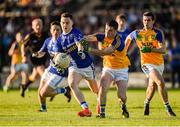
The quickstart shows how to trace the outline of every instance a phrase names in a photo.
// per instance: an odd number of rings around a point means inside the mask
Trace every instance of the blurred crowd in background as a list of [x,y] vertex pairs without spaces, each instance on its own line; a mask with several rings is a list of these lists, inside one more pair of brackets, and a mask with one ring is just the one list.
[[[60,14],[65,11],[68,11],[73,14],[76,26],[82,31],[86,34],[91,34],[97,32],[103,32],[105,22],[108,17],[114,17],[118,14],[122,13],[126,14],[128,27],[132,30],[134,30],[142,27],[142,13],[148,10],[153,12],[156,16],[156,26],[164,31],[165,36],[165,40],[168,48],[168,52],[165,56],[165,72],[167,73],[175,71],[180,73],[180,59],[179,57],[173,58],[174,54],[178,54],[180,56],[180,0],[117,0],[0,0],[0,71],[2,72],[4,67],[10,66],[10,58],[7,53],[9,48],[11,44],[14,41],[16,32],[21,32],[24,36],[31,31],[31,22],[33,18],[39,17],[43,19],[44,27],[44,31],[49,31],[49,23],[55,20],[60,21]],[[134,52],[131,57],[132,61],[132,66],[129,71],[140,71],[140,63],[138,58],[136,57],[138,53],[137,49],[134,49]],[[93,55],[94,62],[96,66],[101,66],[100,58]],[[180,77],[177,78],[180,80]]]

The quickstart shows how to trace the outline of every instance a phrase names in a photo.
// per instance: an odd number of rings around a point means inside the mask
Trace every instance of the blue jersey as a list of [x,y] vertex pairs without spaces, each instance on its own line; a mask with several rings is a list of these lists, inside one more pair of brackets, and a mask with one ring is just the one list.
[[79,29],[73,28],[70,33],[66,34],[62,34],[58,37],[57,41],[58,41],[57,45],[59,45],[57,46],[61,48],[57,49],[60,51],[58,52],[64,52],[68,53],[71,57],[72,58],[70,66],[75,66],[79,68],[84,68],[90,66],[92,64],[92,60],[90,56],[87,52],[83,51],[83,53],[84,57],[83,57],[79,55],[78,54],[78,49],[76,43],[77,42],[78,42],[83,38],[83,34],[78,30]]
[[126,38],[130,33],[131,31],[130,30],[126,28],[123,32],[119,31],[118,32],[119,36],[120,34],[121,39],[121,43],[124,43]]
[[66,69],[62,69],[64,70],[58,71],[59,70],[55,67],[51,65],[53,65],[52,60],[54,56],[57,52],[59,48],[58,46],[57,48],[57,41],[53,42],[52,38],[50,37],[46,39],[43,45],[40,50],[41,52],[45,52],[49,53],[51,60],[50,58],[50,63],[49,72],[53,73],[54,74],[61,75],[59,76],[67,77],[68,73],[68,70]]

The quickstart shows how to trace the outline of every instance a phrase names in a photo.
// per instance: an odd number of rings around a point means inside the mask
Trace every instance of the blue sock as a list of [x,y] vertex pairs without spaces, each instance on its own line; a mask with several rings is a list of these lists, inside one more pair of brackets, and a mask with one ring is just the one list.
[[88,108],[88,104],[85,102],[81,102],[81,107],[84,109]]
[[46,104],[41,104],[41,110],[46,110]]
[[58,93],[56,94],[61,94],[66,92],[67,91],[63,88],[57,88],[54,90]]
[[101,104],[100,107],[100,113],[105,113],[105,107],[106,105],[105,104]]
[[168,102],[164,104],[164,105],[166,109],[166,111],[170,111],[171,109],[171,108]]

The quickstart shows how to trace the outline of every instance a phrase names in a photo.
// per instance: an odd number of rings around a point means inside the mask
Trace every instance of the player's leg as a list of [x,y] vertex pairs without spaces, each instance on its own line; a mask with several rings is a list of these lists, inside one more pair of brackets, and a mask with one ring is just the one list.
[[98,85],[95,79],[91,79],[93,80],[87,80],[87,83],[91,91],[97,95],[98,95],[98,91],[99,91]]
[[97,104],[96,109],[98,115],[100,112],[100,106],[98,97],[99,87],[95,79],[91,79],[93,80],[86,80],[89,87],[91,91],[97,95]]
[[156,86],[155,82],[151,79],[149,77],[148,81],[148,85],[146,91],[146,98],[144,102],[144,115],[149,115],[149,105],[152,98],[155,92]]
[[75,98],[82,108],[83,110],[79,112],[78,113],[77,115],[81,117],[86,117],[84,116],[88,117],[91,116],[91,112],[89,110],[87,102],[86,102],[83,94],[80,90],[78,86],[80,81],[82,78],[82,77],[78,72],[77,73],[75,69],[71,68],[69,69],[68,82],[68,83],[70,87]]
[[46,97],[50,97],[54,96],[58,94],[64,94],[65,96],[66,97],[67,97],[69,103],[71,99],[71,94],[70,87],[68,86],[64,88],[59,86],[60,85],[62,85],[65,79],[66,78],[52,73],[50,72],[44,72],[47,73],[45,79],[44,78],[43,76],[44,81],[46,79],[46,82],[44,86],[43,87],[42,89],[41,87],[40,94],[41,96]]
[[98,116],[101,118],[105,118],[105,110],[106,106],[107,92],[113,80],[113,77],[108,72],[104,72],[101,77],[100,82],[99,91],[98,95],[100,106],[100,114]]
[[46,104],[46,97],[41,96],[41,93],[40,93],[43,88],[45,85],[47,81],[43,78],[41,78],[40,84],[38,90],[38,98],[40,106],[40,110],[38,111],[42,112],[46,112],[47,111]]
[[169,103],[168,98],[167,90],[165,86],[165,82],[161,74],[155,69],[153,69],[149,74],[149,78],[150,78],[157,84],[158,88],[158,92],[165,106],[167,112],[169,116],[176,116],[174,112],[172,110]]
[[127,96],[126,95],[127,87],[128,83],[127,80],[118,80],[120,81],[116,81],[117,87],[117,95],[121,104],[122,114],[123,117],[125,118],[129,118],[129,113],[126,106]]
[[10,86],[12,81],[15,77],[16,76],[16,72],[15,65],[12,65],[10,71],[10,73],[5,82],[5,85],[3,87],[3,91],[6,92],[7,92]]
[[27,88],[28,88],[30,84],[34,82],[38,74],[36,67],[33,67],[33,70],[31,74],[28,79],[29,79],[27,83],[24,85],[22,84],[21,96],[24,97],[25,96],[25,92]]
[[29,79],[28,78],[28,73],[29,69],[28,68],[28,64],[20,64],[20,70],[22,79],[21,82],[20,86],[22,85],[26,85],[24,84],[28,83]]
[[38,66],[36,68],[37,72],[41,77],[43,75],[45,68],[45,66],[43,65]]

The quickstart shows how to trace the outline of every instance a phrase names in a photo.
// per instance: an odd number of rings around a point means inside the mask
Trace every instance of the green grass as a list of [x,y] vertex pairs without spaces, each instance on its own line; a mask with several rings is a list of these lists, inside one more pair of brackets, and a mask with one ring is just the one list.
[[149,116],[143,116],[143,104],[145,96],[145,89],[129,89],[127,93],[128,100],[127,104],[130,114],[130,119],[123,119],[121,115],[121,111],[119,107],[119,103],[116,94],[116,90],[109,90],[108,94],[106,110],[106,119],[100,119],[95,117],[96,113],[96,97],[93,93],[88,90],[83,90],[83,92],[91,110],[93,112],[93,116],[88,118],[80,118],[75,114],[82,109],[80,107],[77,103],[73,97],[72,101],[69,103],[66,102],[66,98],[62,95],[56,96],[53,102],[47,101],[48,112],[42,113],[37,112],[39,106],[37,96],[37,90],[31,90],[27,93],[25,98],[20,97],[19,90],[13,90],[8,93],[4,93],[0,90],[0,126],[60,126],[141,126],[139,125],[146,126],[176,126],[180,125],[180,90],[169,90],[169,99],[172,106],[178,117],[168,117],[166,114],[165,109],[156,91],[154,98],[151,103],[151,108]]

